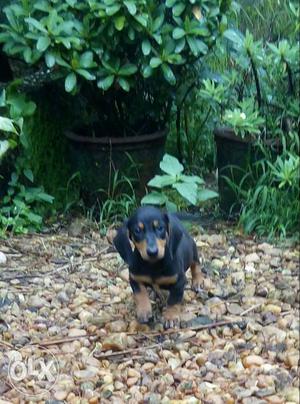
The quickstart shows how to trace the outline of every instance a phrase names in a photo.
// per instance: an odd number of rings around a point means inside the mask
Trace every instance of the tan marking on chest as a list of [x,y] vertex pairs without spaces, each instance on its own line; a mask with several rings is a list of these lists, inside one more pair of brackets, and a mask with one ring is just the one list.
[[160,286],[171,285],[176,283],[177,281],[178,276],[176,275],[172,275],[174,276],[162,276],[158,278],[155,279],[155,284],[159,285]]
[[144,275],[140,275],[130,274],[131,279],[132,279],[137,282],[139,283],[143,283],[152,284],[153,282],[151,277],[149,276]]

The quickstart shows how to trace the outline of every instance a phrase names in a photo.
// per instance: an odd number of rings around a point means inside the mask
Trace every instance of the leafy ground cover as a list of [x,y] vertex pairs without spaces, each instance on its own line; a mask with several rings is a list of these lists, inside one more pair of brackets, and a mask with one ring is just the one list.
[[[179,330],[163,331],[160,313],[160,298],[153,295],[155,321],[149,326],[138,324],[135,319],[133,299],[128,282],[128,271],[110,244],[82,223],[66,230],[58,229],[52,233],[15,237],[1,242],[0,267],[1,274],[0,323],[0,389],[1,403],[19,403],[28,401],[7,382],[7,370],[11,352],[21,350],[29,344],[37,344],[52,351],[60,364],[60,372],[56,383],[48,395],[34,401],[59,404],[64,402],[73,403],[232,403],[254,404],[273,403],[299,403],[299,378],[297,374],[299,357],[299,247],[286,244],[277,246],[235,233],[230,228],[221,224],[212,226],[204,231],[197,229],[194,234],[202,259],[205,280],[202,295],[198,296],[187,286],[181,325]],[[18,386],[37,394],[41,385],[24,380]]]

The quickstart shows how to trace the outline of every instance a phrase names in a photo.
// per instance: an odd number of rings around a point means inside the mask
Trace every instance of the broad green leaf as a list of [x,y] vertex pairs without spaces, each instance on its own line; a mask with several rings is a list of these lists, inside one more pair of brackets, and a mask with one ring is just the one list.
[[23,174],[24,172],[25,177],[31,181],[33,184],[34,178],[32,170],[28,169],[24,169]]
[[145,40],[143,40],[142,45],[142,50],[144,55],[146,56],[150,54],[151,50],[151,45],[149,40],[147,39]]
[[171,68],[166,64],[162,64],[162,69],[164,77],[171,85],[175,85],[176,83],[176,78]]
[[156,175],[154,178],[149,181],[147,185],[153,187],[161,189],[161,188],[172,185],[173,184],[176,182],[176,176],[166,175]]
[[72,92],[75,87],[77,82],[77,78],[74,72],[70,72],[72,73],[69,73],[65,80],[65,90],[68,92]]
[[37,20],[31,17],[27,17],[29,18],[25,18],[25,22],[26,22],[33,27],[37,29],[37,30],[42,32],[46,34],[48,33],[45,27]]
[[176,0],[167,0],[166,3],[166,7],[171,8],[169,7],[173,7],[173,5],[178,1]]
[[44,192],[40,192],[38,195],[39,199],[49,203],[53,203],[53,202],[55,198],[52,196]]
[[114,81],[114,75],[110,75],[105,78],[101,79],[97,82],[98,87],[104,90],[105,91],[109,89],[112,85]]
[[129,76],[137,72],[137,68],[138,67],[133,64],[129,64],[129,63],[123,66],[119,69],[118,74],[124,76]]
[[119,78],[118,81],[118,82],[123,90],[127,92],[130,90],[130,86],[128,81],[127,80],[123,78]]
[[198,200],[197,192],[198,186],[197,188],[197,184],[193,183],[175,183],[172,187],[176,189],[182,197],[184,197],[187,201],[193,205],[196,205]]
[[89,51],[86,51],[80,56],[79,63],[81,67],[85,68],[89,68],[94,66],[93,59],[93,52]]
[[0,161],[1,159],[4,155],[10,148],[10,145],[8,141],[6,140],[0,140]]
[[161,193],[157,192],[151,192],[143,197],[141,201],[141,204],[160,205],[158,206],[164,205],[167,201],[168,200],[167,196]]
[[244,37],[242,33],[240,31],[232,29],[227,29],[223,34],[223,36],[231,41],[236,45],[239,47],[240,47],[243,45]]
[[152,68],[156,68],[162,64],[162,60],[160,58],[156,57],[152,57],[150,61],[150,67]]
[[168,154],[165,154],[162,161],[160,163],[160,167],[162,171],[173,176],[179,175],[183,170],[184,168],[182,164],[174,157]]
[[120,4],[116,4],[109,7],[106,7],[106,10],[105,10],[108,16],[111,16],[115,14],[120,10],[121,6]]
[[92,81],[90,80],[95,80],[96,78],[96,76],[92,74],[88,71],[84,69],[77,69],[76,72],[77,73],[83,77],[87,80]]
[[129,1],[124,1],[124,4],[131,15],[135,15],[137,10],[136,7],[135,2],[133,1],[131,1],[127,0]]
[[173,213],[171,212],[176,212],[178,211],[177,206],[176,204],[168,200],[165,204],[167,211]]
[[55,57],[53,53],[47,52],[45,56],[45,58],[46,64],[48,68],[52,68],[55,64]]
[[144,78],[147,78],[151,76],[153,72],[153,69],[149,66],[145,66],[142,70],[142,74]]
[[125,16],[118,16],[114,19],[114,23],[115,27],[118,31],[122,31],[124,27],[125,23]]
[[163,23],[164,19],[164,14],[159,15],[155,20],[154,19],[152,30],[153,28],[153,32],[155,32],[159,30],[159,29]]
[[180,180],[187,183],[195,183],[199,185],[203,185],[205,182],[202,178],[198,176],[188,175],[182,175],[184,174],[180,175]]
[[27,218],[32,222],[37,224],[41,224],[42,222],[42,217],[39,215],[35,214],[31,212],[30,211],[27,215]]
[[204,202],[210,199],[216,198],[220,196],[219,195],[217,192],[207,189],[202,189],[198,191],[198,202]]
[[184,3],[180,3],[176,4],[172,9],[172,12],[175,17],[177,17],[181,15],[184,10],[186,6]]
[[9,132],[17,134],[17,131],[14,125],[12,120],[8,118],[0,116],[0,131]]
[[176,39],[180,39],[184,37],[186,33],[185,33],[184,29],[178,27],[176,28],[175,28],[172,34],[173,38]]
[[148,17],[146,13],[146,15],[144,14],[139,14],[141,15],[136,15],[134,16],[137,21],[145,28],[147,27]]
[[38,51],[43,52],[48,48],[51,42],[50,38],[47,36],[43,37],[40,37],[37,42],[37,44],[36,46]]

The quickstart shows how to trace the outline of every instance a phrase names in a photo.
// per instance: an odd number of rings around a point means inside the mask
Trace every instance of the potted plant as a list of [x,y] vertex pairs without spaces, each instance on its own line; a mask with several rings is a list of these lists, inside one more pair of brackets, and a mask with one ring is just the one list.
[[247,169],[266,153],[275,156],[291,133],[296,132],[299,124],[299,58],[297,42],[282,40],[277,43],[268,43],[263,45],[261,41],[255,41],[252,34],[247,31],[245,35],[235,30],[230,29],[224,32],[224,37],[228,39],[232,47],[230,51],[229,69],[215,80],[203,80],[203,86],[200,91],[202,98],[208,102],[218,118],[216,123],[217,127],[214,132],[217,150],[218,180],[221,210],[227,214],[239,211],[239,206],[235,205],[236,197],[226,178],[238,185]]
[[[115,168],[120,168],[120,160],[129,165],[123,150],[134,151],[138,163],[148,163],[144,167],[143,182],[147,182],[152,176],[161,159],[174,96],[178,87],[184,80],[191,66],[209,51],[216,41],[220,25],[224,26],[226,19],[225,14],[231,3],[227,0],[191,0],[187,1],[173,0],[125,0],[91,0],[87,2],[58,0],[54,2],[29,0],[25,3],[17,0],[4,9],[7,19],[6,24],[2,24],[0,39],[7,54],[16,56],[37,69],[46,67],[47,73],[63,80],[65,91],[71,95],[72,125],[67,133],[72,145],[73,160],[81,170],[84,181],[94,189],[104,185],[100,179],[109,176],[102,171],[112,162]],[[98,165],[97,174],[92,176],[90,168]]]

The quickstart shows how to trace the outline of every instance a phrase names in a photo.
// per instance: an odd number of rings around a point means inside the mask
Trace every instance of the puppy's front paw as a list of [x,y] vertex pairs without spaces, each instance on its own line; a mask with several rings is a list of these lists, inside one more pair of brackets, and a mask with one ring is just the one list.
[[166,329],[179,327],[180,323],[180,311],[181,313],[180,306],[178,305],[173,305],[175,306],[170,306],[166,307],[163,313],[163,317],[164,327]]
[[137,321],[138,319],[139,323],[144,324],[148,323],[152,318],[152,313],[151,309],[146,310],[138,309],[137,310]]

